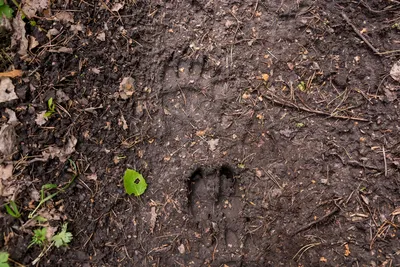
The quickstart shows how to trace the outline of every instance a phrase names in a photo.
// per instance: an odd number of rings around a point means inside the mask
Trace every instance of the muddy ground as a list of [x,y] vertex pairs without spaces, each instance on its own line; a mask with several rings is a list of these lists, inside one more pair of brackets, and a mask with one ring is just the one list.
[[[27,266],[42,252],[40,247],[28,247],[33,231],[22,227],[35,206],[31,194],[45,183],[64,184],[72,178],[69,162],[56,158],[40,161],[31,160],[49,146],[64,147],[73,136],[77,139],[75,150],[70,156],[78,168],[78,177],[68,189],[47,203],[45,208],[61,214],[52,224],[66,222],[74,238],[68,247],[49,250],[38,266],[381,266],[400,266],[399,218],[400,196],[399,83],[389,75],[391,67],[399,59],[400,4],[395,1],[312,1],[263,0],[242,1],[226,0],[140,1],[127,3],[118,11],[111,10],[114,3],[93,1],[54,1],[52,12],[63,10],[73,13],[73,22],[36,19],[39,27],[26,26],[27,34],[35,37],[40,45],[30,51],[30,61],[16,56],[11,65],[24,71],[24,77],[14,80],[19,99],[0,105],[6,119],[5,107],[14,110],[20,123],[16,128],[17,147],[12,159],[14,163],[13,177],[19,188],[14,200],[21,207],[22,219],[12,219],[2,205],[0,246],[9,252],[11,259]],[[142,172],[148,183],[148,190],[140,198],[126,195],[121,178],[127,167]],[[50,96],[57,102],[57,112],[41,127],[35,121],[38,113],[45,110]],[[119,96],[120,84],[124,77],[133,77],[134,94],[123,99]],[[61,33],[49,41],[44,32],[55,28]],[[55,52],[59,47],[70,48],[69,53]],[[359,35],[365,36],[372,46],[367,45]]]

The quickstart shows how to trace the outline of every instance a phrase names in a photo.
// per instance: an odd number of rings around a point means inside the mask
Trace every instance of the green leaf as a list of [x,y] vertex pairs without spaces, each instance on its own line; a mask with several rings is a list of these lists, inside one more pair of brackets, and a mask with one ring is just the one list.
[[6,210],[8,214],[15,218],[20,218],[21,216],[21,215],[15,202],[14,201],[10,201],[9,206],[7,203],[5,206]]
[[0,6],[3,6],[4,4],[4,0],[0,0]]
[[0,5],[0,13],[1,17],[3,15],[7,18],[12,18],[13,10],[14,9],[12,9],[7,5]]
[[298,85],[297,87],[303,92],[306,91],[306,85],[302,80]]
[[52,241],[56,242],[53,244],[58,248],[62,246],[66,245],[71,241],[73,237],[71,233],[69,232],[67,232],[67,223],[65,223],[62,227],[62,228],[61,232],[54,236],[53,235]]
[[300,122],[298,123],[296,123],[296,127],[298,128],[302,128],[305,127],[305,124]]
[[9,253],[5,252],[0,252],[0,263],[7,263],[9,255]]
[[141,174],[136,171],[131,169],[126,169],[125,173],[123,178],[124,186],[126,193],[130,195],[133,194],[136,196],[140,196],[141,195],[145,192],[147,188],[147,184],[146,181]]

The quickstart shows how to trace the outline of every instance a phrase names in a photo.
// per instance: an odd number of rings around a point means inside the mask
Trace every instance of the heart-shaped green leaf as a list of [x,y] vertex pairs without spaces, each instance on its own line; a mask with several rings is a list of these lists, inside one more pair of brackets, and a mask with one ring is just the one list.
[[143,194],[147,188],[147,185],[146,181],[141,174],[136,171],[131,169],[126,169],[125,173],[123,178],[124,186],[126,193],[130,195],[133,194],[136,196],[139,196]]

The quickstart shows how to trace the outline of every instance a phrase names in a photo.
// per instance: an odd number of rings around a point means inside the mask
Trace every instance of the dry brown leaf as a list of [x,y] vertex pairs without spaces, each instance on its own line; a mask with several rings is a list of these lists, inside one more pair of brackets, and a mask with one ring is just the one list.
[[119,96],[123,99],[127,99],[132,96],[135,90],[134,85],[134,79],[131,77],[124,77],[119,87]]
[[394,64],[393,65],[390,72],[391,77],[395,80],[400,82],[400,60],[398,61]]
[[37,12],[41,12],[49,7],[49,0],[25,0],[21,2],[22,8],[22,9],[25,14],[28,18],[31,18],[35,16]]
[[326,264],[327,260],[325,257],[324,257],[320,257],[320,262],[325,262]]
[[9,164],[5,165],[0,165],[0,196],[5,197],[9,197],[13,196],[17,189],[16,190],[16,186],[13,185],[12,177],[13,168],[13,164]]
[[157,208],[153,206],[152,208],[151,206],[151,210],[150,215],[151,215],[150,219],[150,232],[153,233],[155,226],[157,218],[156,209]]
[[77,139],[73,136],[71,136],[68,140],[64,147],[60,148],[61,147],[51,146],[47,147],[42,153],[44,161],[50,158],[59,158],[60,162],[65,162],[74,151],[75,153],[75,147],[77,143]]
[[14,91],[14,87],[15,88],[10,78],[6,77],[4,78],[0,78],[0,103],[5,102],[7,102],[13,100],[18,99],[18,97]]
[[4,72],[0,72],[0,77],[6,77],[13,78],[22,76],[22,71],[20,70],[11,70],[13,71]]
[[345,249],[344,256],[346,256],[346,257],[350,255],[351,253],[349,247],[349,245],[347,244],[344,245]]
[[14,47],[18,47],[18,54],[22,56],[26,56],[27,54],[28,46],[29,48],[28,40],[26,37],[26,32],[25,27],[26,23],[22,20],[20,11],[19,11],[13,20],[12,25],[14,32],[11,39],[11,46]]
[[15,112],[9,109],[5,109],[5,113],[9,114],[9,118],[8,122],[2,125],[0,129],[0,156],[4,158],[10,158],[13,153],[15,149],[16,139],[15,125],[17,125],[18,121],[16,117]]
[[60,11],[62,12],[59,12],[54,15],[54,19],[58,21],[60,21],[66,23],[74,23],[73,13],[65,11]]
[[39,45],[39,43],[34,36],[29,36],[29,44],[28,46],[30,52],[31,50]]
[[38,126],[40,126],[44,125],[47,121],[48,120],[46,116],[45,115],[46,111],[41,111],[43,112],[39,112],[36,116],[36,117],[35,121]]
[[117,12],[122,9],[123,9],[124,5],[124,3],[116,3],[116,5],[115,3],[111,9],[111,11],[116,12]]
[[266,74],[262,74],[262,78],[264,81],[268,81],[269,79],[269,75],[265,73]]

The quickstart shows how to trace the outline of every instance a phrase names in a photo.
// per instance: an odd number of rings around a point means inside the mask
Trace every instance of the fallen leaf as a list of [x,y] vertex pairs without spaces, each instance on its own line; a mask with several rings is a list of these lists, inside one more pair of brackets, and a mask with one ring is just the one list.
[[150,215],[151,213],[150,222],[150,232],[153,233],[155,227],[157,216],[156,211],[156,207],[152,206],[154,207],[151,207],[151,210]]
[[346,257],[350,255],[351,253],[349,247],[349,245],[347,244],[344,245],[345,249],[344,256],[346,256]]
[[250,93],[246,91],[242,96],[243,99],[249,99],[251,95],[250,94]]
[[26,37],[26,32],[25,27],[26,23],[22,20],[22,16],[20,12],[19,11],[13,20],[12,25],[14,32],[11,39],[11,46],[14,47],[18,47],[18,54],[22,56],[26,56],[27,54],[28,46],[29,48],[28,40]]
[[63,11],[62,11],[55,14],[54,17],[55,20],[67,23],[73,23],[74,21],[73,15],[71,12]]
[[105,33],[103,32],[102,32],[98,34],[96,38],[97,39],[101,41],[105,41],[106,37]]
[[9,109],[6,109],[5,111],[8,115],[9,113],[9,118],[8,122],[2,125],[0,129],[0,156],[4,158],[9,158],[13,153],[15,149],[16,139],[15,125],[17,125],[18,121],[15,115],[15,112]]
[[14,91],[14,87],[15,88],[10,78],[6,77],[4,78],[0,78],[0,103],[7,102],[13,100],[18,99],[18,97]]
[[95,173],[91,173],[93,174],[86,175],[86,177],[88,180],[97,181],[97,174]]
[[37,12],[41,12],[49,7],[49,0],[24,0],[26,1],[22,1],[22,9],[25,14],[28,18],[31,18],[35,16]]
[[396,62],[392,67],[390,73],[391,77],[395,80],[400,82],[400,60]]
[[112,6],[111,11],[116,12],[117,12],[122,9],[123,9],[124,5],[124,3],[116,3]]
[[320,262],[325,262],[326,264],[327,260],[325,257],[324,257],[320,257]]
[[392,102],[397,99],[397,96],[396,92],[390,90],[390,89],[385,87],[384,90],[385,95],[388,101],[391,102]]
[[123,129],[126,130],[128,129],[128,126],[126,121],[123,115],[121,115],[121,119],[120,119],[122,126]]
[[42,126],[43,125],[47,122],[48,118],[45,115],[47,111],[41,111],[43,112],[39,112],[36,116],[36,117],[35,121],[38,126]]
[[11,177],[12,179],[13,165],[14,164],[9,164],[5,165],[0,165],[0,196],[9,198],[13,196],[16,193],[17,187],[13,185],[14,180],[10,179]]
[[20,70],[11,70],[13,71],[4,72],[0,72],[0,77],[6,77],[13,78],[22,76],[22,71]]
[[208,141],[207,142],[209,146],[209,148],[211,151],[215,151],[218,145],[219,141],[219,139],[212,139]]
[[28,46],[30,52],[31,50],[39,45],[39,43],[34,36],[29,36],[29,44]]
[[196,131],[196,136],[201,137],[202,137],[206,134],[207,130],[207,129],[203,130]]
[[269,80],[269,75],[265,73],[266,74],[262,74],[262,78],[265,82]]
[[49,146],[42,152],[43,160],[46,160],[50,158],[59,158],[60,162],[65,162],[74,151],[75,153],[75,147],[77,143],[77,139],[73,136],[71,136],[68,140],[64,147]]
[[184,244],[181,244],[178,248],[179,253],[181,254],[185,254],[185,248]]
[[134,79],[131,77],[124,77],[119,87],[119,94],[122,99],[127,99],[132,96],[135,90],[134,85]]

